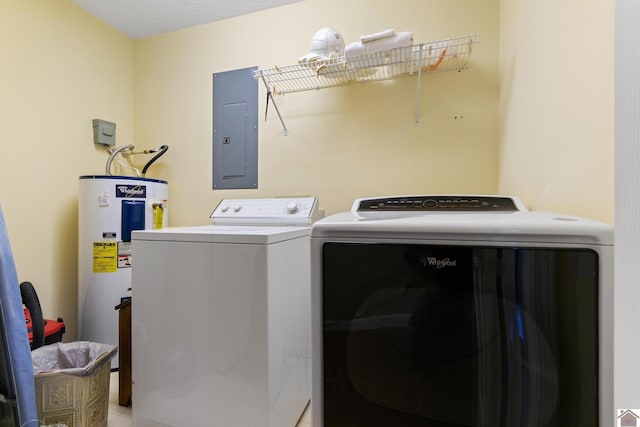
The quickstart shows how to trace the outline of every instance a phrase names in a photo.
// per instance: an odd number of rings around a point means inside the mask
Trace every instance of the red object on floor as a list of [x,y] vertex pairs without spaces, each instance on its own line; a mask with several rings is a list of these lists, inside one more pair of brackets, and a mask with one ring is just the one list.
[[[62,318],[58,318],[57,320],[45,319],[45,345],[54,343],[62,341],[62,336],[66,331],[64,322]],[[31,324],[31,316],[28,309],[24,309],[25,319],[26,324],[28,332],[29,342],[32,343],[33,339],[32,329]]]

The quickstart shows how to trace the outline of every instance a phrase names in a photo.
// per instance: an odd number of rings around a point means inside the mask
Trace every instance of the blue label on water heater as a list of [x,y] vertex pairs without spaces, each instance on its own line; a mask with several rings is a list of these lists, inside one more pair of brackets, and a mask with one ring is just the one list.
[[116,185],[116,198],[146,198],[146,185]]

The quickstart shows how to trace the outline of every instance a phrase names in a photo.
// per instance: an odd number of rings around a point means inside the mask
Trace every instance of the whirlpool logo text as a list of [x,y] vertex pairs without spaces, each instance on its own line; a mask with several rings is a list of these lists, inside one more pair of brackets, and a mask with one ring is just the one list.
[[456,267],[456,261],[449,258],[439,259],[435,257],[426,257],[423,261],[423,266],[435,267],[438,269],[449,267]]
[[116,198],[146,198],[146,186],[142,185],[116,185]]

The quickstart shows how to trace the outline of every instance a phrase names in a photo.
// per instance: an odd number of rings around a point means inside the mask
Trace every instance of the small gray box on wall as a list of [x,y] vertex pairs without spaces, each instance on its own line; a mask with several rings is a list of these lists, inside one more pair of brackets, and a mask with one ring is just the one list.
[[258,187],[258,81],[253,77],[257,67],[235,70],[213,74],[213,136],[212,140],[213,150],[212,175],[213,189],[254,189]]
[[100,119],[92,119],[94,143],[98,144],[102,144],[110,146],[115,146],[115,141],[116,123],[115,123]]

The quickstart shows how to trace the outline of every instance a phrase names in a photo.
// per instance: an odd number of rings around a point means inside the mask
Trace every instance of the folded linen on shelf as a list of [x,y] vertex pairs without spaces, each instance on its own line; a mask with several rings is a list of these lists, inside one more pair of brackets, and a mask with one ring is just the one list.
[[380,39],[374,40],[366,43],[356,42],[351,43],[345,47],[345,57],[347,61],[352,60],[365,55],[371,55],[380,52],[397,48],[410,47],[413,42],[413,32],[397,32],[394,35]]
[[315,68],[320,67],[326,65],[335,65],[340,63],[343,61],[339,61],[339,56],[335,52],[331,52],[330,56],[324,56],[311,52],[303,56],[298,59],[298,64],[305,67],[311,67]]
[[360,42],[363,43],[368,43],[373,41],[391,37],[395,35],[395,31],[392,29],[388,29],[383,31],[367,35],[364,35],[360,36]]
[[312,62],[314,62],[322,59],[326,59],[325,57],[320,55],[316,53],[311,52],[303,56],[298,59],[298,63],[301,64]]

